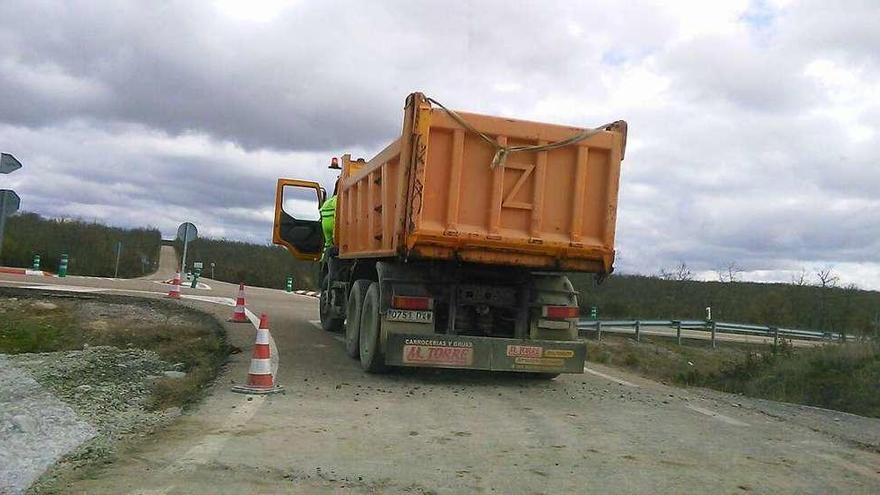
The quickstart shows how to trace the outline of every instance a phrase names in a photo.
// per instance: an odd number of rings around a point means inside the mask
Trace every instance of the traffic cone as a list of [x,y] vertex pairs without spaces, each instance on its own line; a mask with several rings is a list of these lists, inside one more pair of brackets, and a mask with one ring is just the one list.
[[239,287],[239,290],[234,310],[232,317],[228,320],[229,322],[240,323],[249,323],[249,320],[246,315],[245,308],[246,305],[245,300],[244,286],[242,282]]
[[248,374],[247,385],[236,385],[232,387],[232,391],[241,393],[264,394],[276,393],[280,391],[284,388],[275,384],[271,369],[271,352],[269,342],[268,316],[265,314],[261,314],[259,327],[256,334],[254,348]]
[[177,272],[174,277],[171,287],[166,297],[176,299],[180,299],[180,287],[181,281],[180,276],[180,272]]

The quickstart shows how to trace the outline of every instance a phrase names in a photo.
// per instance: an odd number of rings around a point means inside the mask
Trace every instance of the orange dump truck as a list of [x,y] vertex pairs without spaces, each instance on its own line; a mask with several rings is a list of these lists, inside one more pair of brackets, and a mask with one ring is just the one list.
[[576,325],[579,314],[577,294],[564,272],[589,272],[604,277],[612,272],[620,165],[626,142],[626,122],[618,121],[592,130],[451,111],[418,92],[407,97],[401,136],[369,161],[343,156],[336,194],[334,242],[326,251],[318,210],[327,198],[323,189],[316,182],[288,179],[278,180],[273,240],[301,259],[321,260],[320,318],[325,330],[344,331],[347,352],[369,372],[381,372],[389,366],[464,368],[540,373],[544,376],[583,372],[586,346],[579,338]]

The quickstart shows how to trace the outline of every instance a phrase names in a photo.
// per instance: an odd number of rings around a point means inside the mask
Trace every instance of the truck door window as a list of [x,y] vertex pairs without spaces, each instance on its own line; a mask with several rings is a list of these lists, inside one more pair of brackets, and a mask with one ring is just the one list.
[[320,221],[319,200],[314,189],[299,186],[289,185],[284,185],[283,190],[282,211],[292,218],[299,220],[316,221]]

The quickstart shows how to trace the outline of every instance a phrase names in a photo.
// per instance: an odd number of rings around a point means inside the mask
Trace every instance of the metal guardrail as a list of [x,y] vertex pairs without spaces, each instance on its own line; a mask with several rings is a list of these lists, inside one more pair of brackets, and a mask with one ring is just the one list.
[[710,332],[712,347],[716,346],[716,334],[727,334],[748,335],[772,338],[774,345],[778,345],[779,339],[790,339],[820,341],[841,341],[841,334],[834,332],[828,332],[746,324],[693,320],[601,320],[581,319],[578,323],[579,334],[586,337],[589,332],[595,332],[597,339],[601,340],[603,328],[632,328],[637,342],[641,339],[642,328],[658,327],[675,328],[677,341],[681,344],[683,330]]

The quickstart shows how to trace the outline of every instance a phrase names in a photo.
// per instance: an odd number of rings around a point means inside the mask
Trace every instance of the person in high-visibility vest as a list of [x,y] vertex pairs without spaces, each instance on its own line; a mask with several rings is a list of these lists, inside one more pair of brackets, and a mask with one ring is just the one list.
[[328,251],[334,246],[334,234],[337,200],[337,196],[334,190],[334,195],[327,199],[322,205],[320,209],[321,222],[324,239],[324,255],[326,258]]

